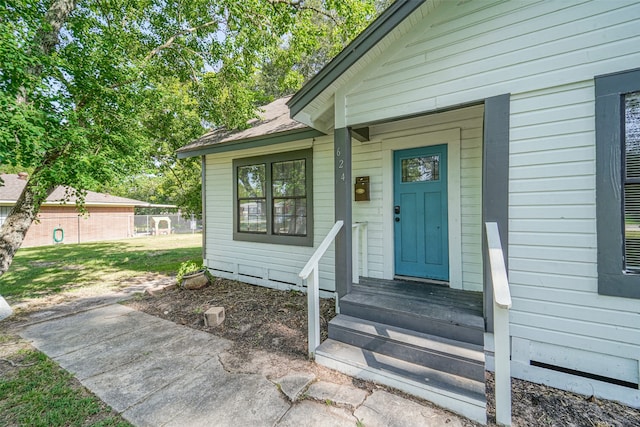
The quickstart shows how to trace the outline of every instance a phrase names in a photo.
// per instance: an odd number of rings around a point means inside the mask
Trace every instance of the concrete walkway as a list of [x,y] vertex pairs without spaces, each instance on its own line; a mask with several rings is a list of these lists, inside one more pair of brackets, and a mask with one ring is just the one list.
[[21,329],[20,335],[77,377],[85,386],[134,425],[141,426],[377,426],[465,426],[473,424],[437,408],[419,404],[382,390],[369,393],[352,385],[320,379],[314,373],[314,364],[292,360],[283,376],[273,378],[268,355],[258,362],[261,368],[246,366],[229,352],[232,342],[214,335],[192,329],[116,304],[112,304],[78,313],[43,321]]

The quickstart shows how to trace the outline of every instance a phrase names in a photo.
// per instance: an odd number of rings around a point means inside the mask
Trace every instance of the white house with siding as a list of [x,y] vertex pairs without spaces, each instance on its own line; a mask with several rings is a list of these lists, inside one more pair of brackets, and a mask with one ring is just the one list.
[[297,275],[338,220],[343,224],[334,243],[319,263],[319,291],[337,297],[340,314],[329,325],[330,338],[312,351],[320,363],[414,393],[480,421],[485,421],[484,370],[502,369],[494,360],[493,297],[492,271],[486,246],[485,222],[498,224],[512,301],[508,316],[508,342],[510,376],[640,407],[640,153],[640,3],[633,1],[480,1],[398,0],[294,96],[265,106],[263,118],[243,132],[215,131],[180,149],[179,157],[202,156],[205,217],[205,263],[214,274],[264,286],[301,289],[306,283]]

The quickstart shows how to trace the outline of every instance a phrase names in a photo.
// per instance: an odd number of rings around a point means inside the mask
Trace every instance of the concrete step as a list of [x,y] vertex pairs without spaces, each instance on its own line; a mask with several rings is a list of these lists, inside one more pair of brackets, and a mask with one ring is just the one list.
[[340,314],[329,322],[329,338],[371,351],[443,372],[470,379],[480,382],[484,382],[484,350],[482,346],[457,341],[357,318]]
[[379,293],[361,292],[357,291],[340,298],[340,312],[349,316],[423,333],[483,346],[484,340],[484,320],[482,316],[471,310],[453,304],[449,305],[445,304],[441,301],[430,301],[424,298],[410,298]]
[[316,351],[316,362],[320,364],[352,376],[389,386],[430,401],[435,404],[467,417],[481,423],[486,423],[486,401],[484,383],[433,369],[331,339],[327,339]]

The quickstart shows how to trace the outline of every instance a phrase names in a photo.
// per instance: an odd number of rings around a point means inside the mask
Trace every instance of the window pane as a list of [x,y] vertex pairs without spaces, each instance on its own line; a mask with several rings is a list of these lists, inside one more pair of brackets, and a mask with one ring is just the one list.
[[265,193],[265,164],[258,164],[256,165],[240,166],[237,173],[238,179],[238,198],[243,198],[264,197]]
[[440,155],[433,155],[435,156],[418,157],[402,160],[402,182],[412,182],[435,181],[439,180],[439,169]]
[[281,235],[290,235],[305,236],[307,233],[307,214],[306,210],[307,202],[306,198],[282,199],[274,199],[273,214],[273,233]]
[[247,199],[243,200],[239,200],[238,213],[239,219],[238,221],[239,227],[238,231],[245,232],[266,233],[266,202],[263,200],[256,200]]
[[640,178],[640,92],[625,95],[625,144],[626,150],[625,154],[626,164],[626,178]]
[[635,182],[640,176],[640,92],[625,95],[625,130],[624,134],[625,148],[625,158],[626,182],[624,188],[625,256],[625,271],[640,271],[640,183]]
[[625,184],[625,270],[640,270],[640,184]]
[[281,162],[274,162],[272,165],[272,185],[274,197],[306,197],[306,191],[305,187],[306,181],[305,159]]

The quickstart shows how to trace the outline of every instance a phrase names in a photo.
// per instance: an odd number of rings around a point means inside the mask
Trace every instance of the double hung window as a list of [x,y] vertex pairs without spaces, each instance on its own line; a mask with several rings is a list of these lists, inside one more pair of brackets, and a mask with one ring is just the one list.
[[234,160],[234,239],[270,243],[312,246],[312,150],[305,150],[292,152]]

